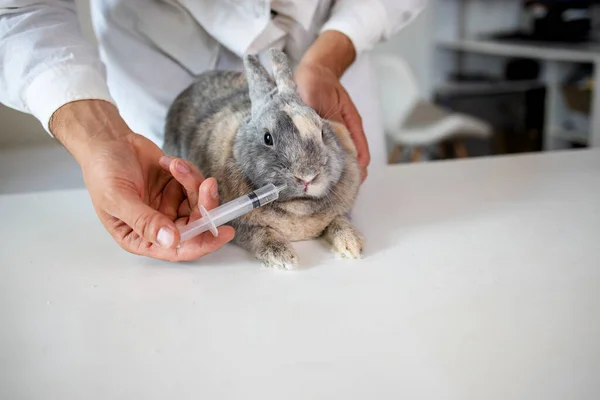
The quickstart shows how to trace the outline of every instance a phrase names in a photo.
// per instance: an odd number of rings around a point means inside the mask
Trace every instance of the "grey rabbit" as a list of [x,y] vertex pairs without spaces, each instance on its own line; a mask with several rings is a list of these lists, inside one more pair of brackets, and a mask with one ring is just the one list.
[[221,203],[246,194],[268,183],[287,186],[278,200],[234,220],[229,224],[237,230],[233,242],[250,252],[266,266],[289,269],[298,267],[298,258],[290,242],[322,237],[327,241],[335,254],[345,258],[360,258],[363,248],[364,238],[347,217],[353,206],[359,190],[361,175],[357,160],[357,152],[346,128],[341,124],[321,119],[315,111],[303,103],[298,93],[286,55],[282,51],[270,49],[269,54],[273,70],[272,78],[254,54],[243,57],[245,72],[227,71],[211,71],[202,74],[176,98],[168,111],[163,149],[166,155],[187,159],[195,164],[205,176],[217,178]]

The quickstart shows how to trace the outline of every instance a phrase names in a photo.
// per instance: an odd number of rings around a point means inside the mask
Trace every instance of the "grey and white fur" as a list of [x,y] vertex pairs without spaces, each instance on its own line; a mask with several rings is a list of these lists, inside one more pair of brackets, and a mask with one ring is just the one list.
[[336,255],[348,258],[359,258],[363,248],[363,237],[347,217],[355,201],[360,185],[360,171],[357,161],[357,153],[349,134],[343,125],[322,119],[314,110],[303,103],[297,92],[292,72],[285,54],[272,48],[269,53],[273,70],[272,78],[254,54],[243,57],[245,72],[225,71],[213,71],[204,73],[175,99],[167,115],[164,149],[166,155],[187,159],[194,163],[205,176],[217,178],[221,203],[246,194],[268,183],[288,185],[277,201],[257,209],[229,223],[236,229],[234,242],[250,252],[267,266],[290,269],[298,266],[298,258],[290,242],[322,237],[327,241]]

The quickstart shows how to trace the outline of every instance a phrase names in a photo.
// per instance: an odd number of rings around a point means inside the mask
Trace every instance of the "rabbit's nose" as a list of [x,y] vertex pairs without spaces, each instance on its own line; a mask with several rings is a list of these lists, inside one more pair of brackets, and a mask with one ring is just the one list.
[[311,175],[296,175],[295,177],[298,182],[303,184],[306,185],[310,184],[316,177],[319,174],[313,174]]

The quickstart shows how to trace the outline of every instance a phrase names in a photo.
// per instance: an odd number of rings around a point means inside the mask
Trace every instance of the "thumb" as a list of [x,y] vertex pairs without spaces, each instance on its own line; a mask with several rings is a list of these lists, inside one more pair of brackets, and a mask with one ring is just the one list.
[[180,238],[179,232],[174,222],[163,214],[149,206],[136,196],[126,195],[119,200],[119,208],[113,215],[125,223],[137,234],[146,241],[156,244],[164,248],[174,248],[179,244]]

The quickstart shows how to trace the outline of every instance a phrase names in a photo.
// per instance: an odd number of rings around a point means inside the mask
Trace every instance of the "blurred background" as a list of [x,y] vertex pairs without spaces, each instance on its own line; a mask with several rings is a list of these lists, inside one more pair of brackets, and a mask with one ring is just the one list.
[[[429,0],[428,8],[410,25],[389,41],[378,46],[373,55],[373,64],[378,85],[388,164],[397,164],[582,148],[600,145],[600,93],[594,88],[600,60],[600,0],[551,0],[535,1],[513,0]],[[0,105],[0,193],[21,192],[25,181],[28,191],[83,187],[78,167],[65,150],[47,135],[35,119]],[[82,30],[89,40],[95,41],[89,18],[89,0],[78,0]]]
[[[389,53],[378,55],[377,64],[390,163],[429,161],[451,158],[475,157],[581,148],[600,145],[600,100],[594,86],[600,52],[600,8],[598,0],[433,0],[425,14],[398,40],[427,47],[418,51],[407,46],[390,44]],[[392,105],[393,92],[405,87],[403,100]]]

